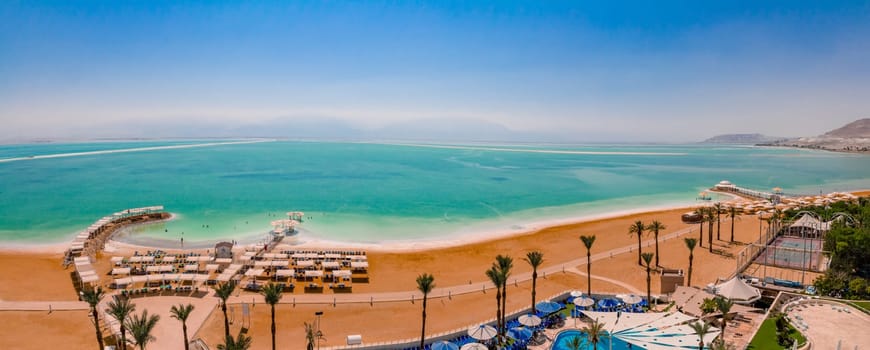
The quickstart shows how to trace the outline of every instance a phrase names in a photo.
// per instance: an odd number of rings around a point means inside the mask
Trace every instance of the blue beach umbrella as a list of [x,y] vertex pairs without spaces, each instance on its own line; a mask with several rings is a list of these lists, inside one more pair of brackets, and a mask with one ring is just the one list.
[[604,308],[610,308],[615,307],[619,305],[619,301],[618,301],[614,299],[606,298],[608,299],[603,299],[598,301],[598,306]]
[[459,350],[459,346],[451,342],[447,341],[438,341],[440,342],[433,343],[431,346],[431,350]]
[[537,304],[536,305],[536,309],[541,312],[545,314],[550,314],[559,311],[562,307],[557,303],[549,301],[543,301]]
[[523,327],[515,327],[508,330],[508,335],[515,339],[522,341],[525,341],[532,338],[532,332],[529,328]]

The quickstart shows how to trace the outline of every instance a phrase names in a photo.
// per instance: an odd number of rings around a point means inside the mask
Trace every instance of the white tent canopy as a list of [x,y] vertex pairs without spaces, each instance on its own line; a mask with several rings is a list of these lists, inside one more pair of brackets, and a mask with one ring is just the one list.
[[295,270],[293,269],[281,269],[276,271],[276,276],[281,277],[293,277],[295,274]]
[[731,300],[735,303],[740,304],[748,304],[758,300],[761,296],[760,291],[756,288],[749,285],[739,278],[734,277],[731,279],[715,286],[715,294]]

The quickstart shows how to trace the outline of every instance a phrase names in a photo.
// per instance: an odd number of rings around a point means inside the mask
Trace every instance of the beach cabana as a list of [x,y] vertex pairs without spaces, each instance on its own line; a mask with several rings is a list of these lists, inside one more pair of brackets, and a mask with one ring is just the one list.
[[304,274],[306,278],[321,277],[323,276],[323,271],[319,270],[306,270]]
[[246,271],[244,275],[248,277],[258,277],[262,275],[265,271],[264,269],[250,269]]
[[110,258],[110,261],[115,265],[117,265],[123,262],[124,258],[125,257],[119,256],[114,256]]
[[184,271],[187,272],[195,272],[199,270],[199,265],[197,264],[189,264],[184,266]]
[[298,267],[303,268],[313,267],[315,263],[311,260],[300,260],[302,261],[297,261],[295,265]]
[[276,267],[285,267],[289,266],[289,260],[271,260],[269,266]]
[[111,272],[112,275],[129,275],[131,271],[131,268],[113,268]]
[[215,260],[215,263],[220,264],[230,264],[232,263],[232,259],[230,258],[219,258]]
[[283,278],[287,278],[295,276],[295,270],[293,269],[280,269],[276,271],[275,276],[278,277]]
[[336,278],[338,278],[346,280],[351,278],[352,274],[352,272],[348,270],[337,270],[332,272],[333,280],[334,282]]
[[716,295],[729,299],[735,303],[740,304],[750,304],[761,298],[761,294],[758,289],[749,285],[741,279],[734,276],[733,278],[714,287]]
[[219,264],[207,264],[205,267],[205,271],[211,272],[219,269]]
[[259,261],[254,261],[254,266],[257,267],[264,267],[271,266],[271,261],[261,260]]
[[339,262],[333,261],[326,261],[321,263],[322,268],[326,270],[333,270],[341,268],[339,267],[341,266]]
[[162,257],[161,261],[165,263],[172,263],[176,262],[177,259],[176,256],[169,255]]
[[363,271],[368,269],[368,262],[366,261],[352,261],[351,264],[351,268],[356,271],[360,270],[364,270]]

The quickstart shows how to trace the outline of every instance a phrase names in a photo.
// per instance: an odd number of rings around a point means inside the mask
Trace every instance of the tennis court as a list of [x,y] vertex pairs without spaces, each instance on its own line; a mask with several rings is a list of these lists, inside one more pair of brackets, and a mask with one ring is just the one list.
[[773,266],[820,271],[820,265],[822,258],[822,245],[823,243],[821,239],[807,239],[792,237],[779,237],[758,255],[755,261],[755,263]]

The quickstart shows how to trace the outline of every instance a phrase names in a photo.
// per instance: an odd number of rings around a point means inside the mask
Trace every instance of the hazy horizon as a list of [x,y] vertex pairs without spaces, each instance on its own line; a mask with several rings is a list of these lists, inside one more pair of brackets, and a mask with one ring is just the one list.
[[373,2],[351,3],[311,2],[115,2],[9,1],[0,5],[0,142],[51,140],[265,137],[332,139],[370,139],[404,137],[411,139],[582,143],[586,142],[693,143],[719,134],[756,133],[781,137],[815,136],[870,114],[870,4],[861,1],[807,2],[633,2],[614,4],[579,4],[572,2]]

